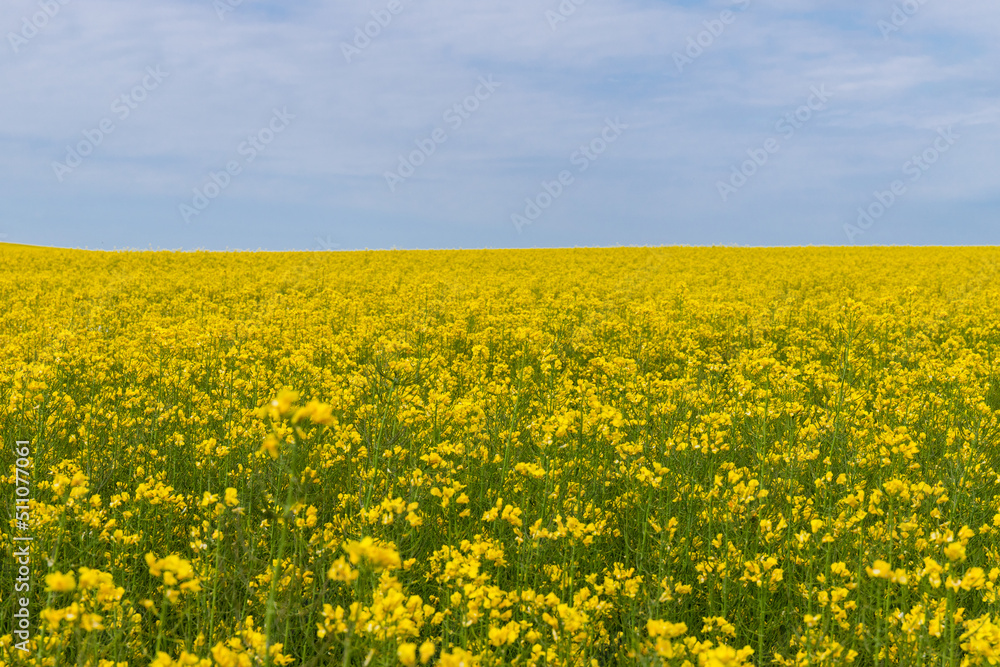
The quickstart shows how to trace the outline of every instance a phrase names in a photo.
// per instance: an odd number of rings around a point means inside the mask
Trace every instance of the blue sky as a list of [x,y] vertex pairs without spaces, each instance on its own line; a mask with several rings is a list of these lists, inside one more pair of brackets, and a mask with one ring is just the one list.
[[371,1],[274,3],[251,0],[169,0],[143,4],[118,0],[7,0],[0,11],[0,235],[8,242],[88,248],[324,249],[667,245],[1000,244],[1000,6],[993,0],[667,2],[648,0]]

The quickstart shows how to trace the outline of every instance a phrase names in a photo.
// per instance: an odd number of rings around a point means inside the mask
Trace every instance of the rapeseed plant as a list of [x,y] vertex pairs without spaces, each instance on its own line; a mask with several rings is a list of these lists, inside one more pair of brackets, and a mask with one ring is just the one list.
[[[32,442],[32,634],[27,654],[14,648],[12,585],[0,587],[0,664],[196,667],[278,665],[670,665],[988,665],[1000,661],[1000,280],[995,249],[655,249],[269,254],[96,253],[0,246],[0,287],[7,317],[0,333],[0,425],[5,436],[5,488],[14,488],[13,440]],[[12,554],[14,530],[4,530],[0,544]],[[0,580],[14,582],[8,557]]]

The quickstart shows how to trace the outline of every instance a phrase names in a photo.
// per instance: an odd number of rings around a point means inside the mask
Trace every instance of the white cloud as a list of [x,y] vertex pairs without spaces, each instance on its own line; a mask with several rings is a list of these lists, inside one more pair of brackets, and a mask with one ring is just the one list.
[[[793,195],[782,205],[781,184],[815,190],[851,211],[851,184],[861,198],[940,125],[974,126],[979,140],[956,152],[933,197],[990,196],[998,182],[989,142],[996,139],[1000,91],[995,84],[999,11],[992,2],[932,0],[886,41],[876,26],[894,3],[840,5],[789,0],[755,1],[679,75],[672,56],[729,5],[718,2],[678,5],[667,2],[588,0],[553,31],[544,14],[559,2],[524,0],[502,4],[402,0],[404,9],[348,64],[340,48],[387,3],[302,3],[289,8],[247,0],[220,22],[208,0],[142,3],[96,0],[69,3],[15,55],[9,47],[0,59],[0,87],[9,101],[0,108],[0,191],[6,198],[46,200],[50,217],[73,208],[81,196],[127,197],[163,207],[183,200],[279,107],[287,107],[297,119],[223,195],[233,203],[291,202],[328,219],[367,210],[374,216],[443,221],[489,232],[483,244],[506,238],[509,213],[609,117],[622,117],[633,129],[578,191],[562,198],[559,209],[577,216],[570,228],[587,238],[608,230],[591,202],[604,199],[649,225],[661,215],[665,197],[691,221],[720,216],[711,197],[715,181],[742,152],[769,136],[778,117],[802,103],[812,84],[836,89],[835,102],[797,135],[784,163],[775,160],[772,181],[762,176],[755,186],[770,193],[775,221],[800,214]],[[107,115],[113,99],[133,88],[150,65],[169,71],[169,78],[61,185],[50,164]],[[438,126],[448,130],[448,140],[395,195],[389,193],[382,174]],[[478,77],[493,75],[502,85],[458,130],[447,128],[442,114],[476,90]],[[257,245],[240,237],[246,227],[220,205],[205,213],[218,221],[203,245]],[[0,31],[15,31],[38,5],[19,0],[0,9]],[[0,219],[13,240],[30,238],[47,220],[28,227]],[[759,223],[738,203],[723,215],[747,215],[750,232]],[[376,225],[342,234],[375,237],[386,230]]]

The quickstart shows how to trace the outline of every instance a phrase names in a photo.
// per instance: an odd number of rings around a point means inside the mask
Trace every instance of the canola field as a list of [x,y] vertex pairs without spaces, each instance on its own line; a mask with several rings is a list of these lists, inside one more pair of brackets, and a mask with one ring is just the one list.
[[985,248],[649,249],[299,253],[107,253],[0,246],[0,432],[3,436],[0,586],[0,665],[130,666],[393,665],[491,666],[998,665],[1000,652],[1000,250]]

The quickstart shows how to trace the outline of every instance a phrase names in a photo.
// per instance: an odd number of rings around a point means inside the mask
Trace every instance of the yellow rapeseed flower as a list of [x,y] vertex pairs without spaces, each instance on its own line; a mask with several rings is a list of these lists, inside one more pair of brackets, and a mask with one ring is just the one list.
[[415,667],[417,660],[417,648],[416,644],[405,642],[398,646],[397,651],[397,657],[400,663],[407,667]]
[[369,562],[377,569],[398,569],[401,565],[401,560],[397,551],[392,546],[381,546],[375,543],[371,537],[366,537],[359,541],[346,541],[342,548],[348,553],[351,563],[356,565],[363,560]]
[[965,562],[966,558],[966,547],[959,542],[952,542],[945,547],[944,552],[945,556],[952,562],[959,561]]
[[420,645],[419,654],[421,664],[427,664],[434,655],[436,651],[436,647],[434,642],[430,640],[426,640]]
[[76,588],[76,582],[72,572],[63,573],[59,571],[45,575],[45,591],[60,593],[72,591]]

